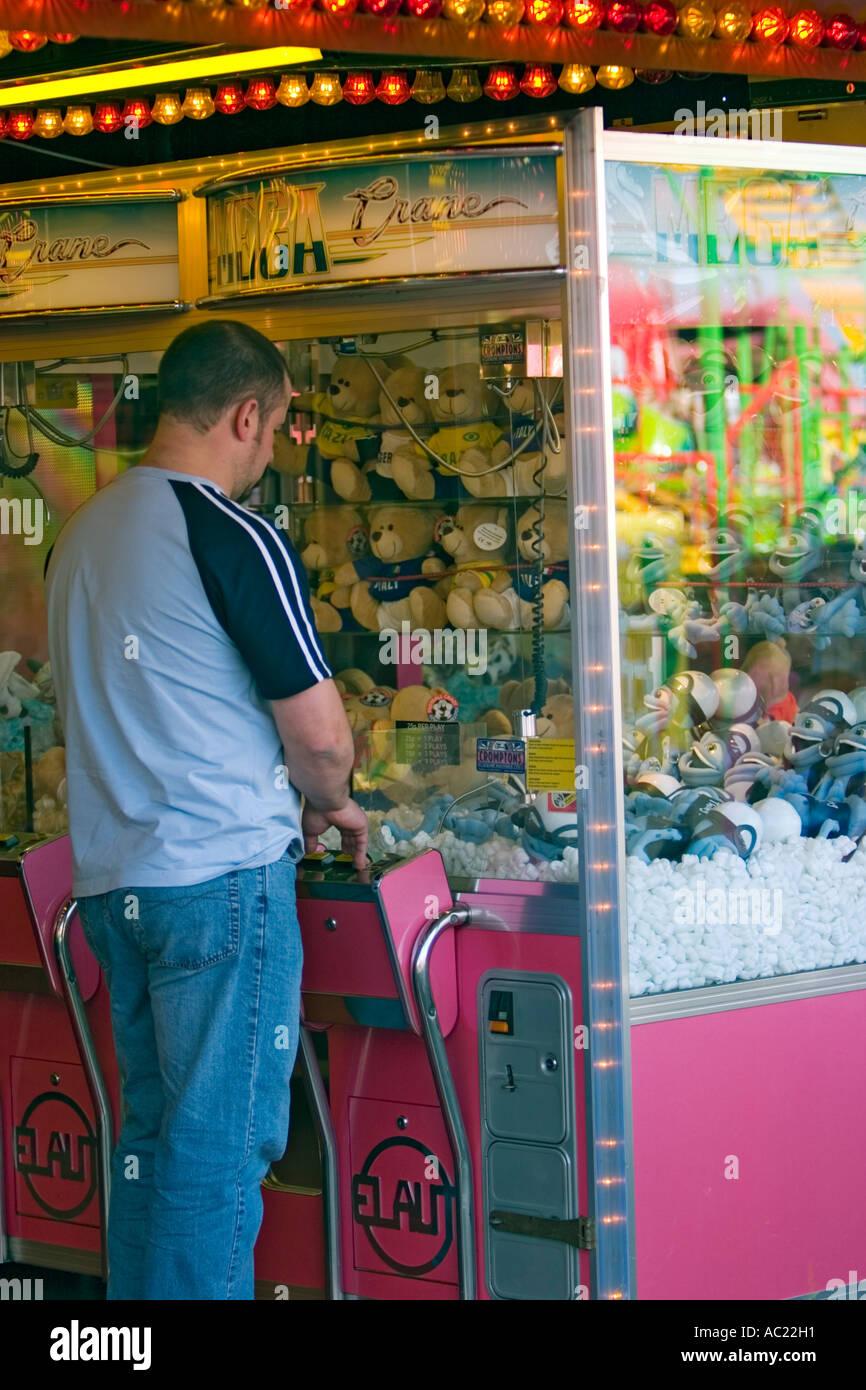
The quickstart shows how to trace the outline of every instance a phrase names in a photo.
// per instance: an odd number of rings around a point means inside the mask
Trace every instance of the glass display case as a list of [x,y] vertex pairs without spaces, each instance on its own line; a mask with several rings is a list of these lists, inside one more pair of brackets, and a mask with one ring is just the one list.
[[577,880],[576,807],[573,779],[573,708],[570,663],[570,598],[560,323],[542,320],[383,334],[284,345],[295,394],[289,419],[275,450],[275,476],[264,483],[259,503],[279,527],[285,524],[309,574],[315,618],[356,738],[355,793],[369,814],[373,854],[412,854],[433,844],[454,876]]
[[124,352],[3,364],[0,449],[0,590],[4,597],[0,642],[0,825],[4,832],[52,835],[67,831],[63,732],[56,717],[48,651],[43,575],[50,549],[62,525],[96,490],[143,455],[156,424],[156,373],[158,354]]
[[782,159],[734,149],[712,163],[665,164],[612,156],[616,136],[609,146],[606,171],[628,901],[632,995],[664,992],[866,961],[866,934],[853,908],[866,883],[866,441],[866,181],[843,151],[827,152],[838,172],[786,168]]

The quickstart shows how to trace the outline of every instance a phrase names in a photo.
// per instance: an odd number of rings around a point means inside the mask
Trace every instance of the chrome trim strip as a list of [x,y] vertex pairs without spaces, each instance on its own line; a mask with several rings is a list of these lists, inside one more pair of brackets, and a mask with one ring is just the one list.
[[113,1144],[111,1111],[108,1096],[75,974],[69,944],[68,929],[73,916],[77,910],[77,901],[72,897],[60,908],[56,917],[53,932],[55,953],[58,963],[63,993],[95,1111],[97,1130],[97,1157],[99,1180],[100,1229],[103,1277],[108,1278],[108,1260],[107,1237],[111,1181],[111,1163]]
[[9,312],[4,311],[0,320],[0,325],[11,320],[18,322],[23,320],[44,321],[56,318],[92,317],[122,314],[160,314],[166,312],[180,313],[189,311],[191,304],[180,300],[155,302],[151,304],[125,304],[105,306],[59,308],[51,310],[25,310]]
[[414,990],[430,1065],[452,1148],[455,1167],[454,1181],[456,1192],[460,1300],[476,1300],[477,1283],[472,1162],[468,1139],[438,1017],[430,979],[431,958],[439,937],[445,930],[468,924],[473,916],[468,908],[460,907],[447,912],[430,922],[419,936],[414,948],[412,968]]
[[95,1252],[14,1237],[10,1237],[8,1243],[10,1261],[32,1266],[104,1278],[100,1255]]
[[326,1242],[328,1296],[331,1301],[343,1300],[342,1257],[342,1227],[340,1205],[339,1168],[337,1154],[337,1141],[328,1100],[311,1036],[302,1021],[299,1036],[299,1046],[305,1077],[323,1153],[323,1213]]
[[220,295],[206,295],[195,301],[196,309],[206,309],[242,303],[266,303],[273,299],[306,293],[341,291],[374,291],[378,289],[405,286],[416,289],[460,284],[466,281],[483,281],[488,285],[492,279],[497,283],[521,283],[528,278],[564,276],[566,272],[563,266],[546,266],[504,271],[499,270],[431,273],[414,276],[368,278],[362,279],[284,285]]
[[721,985],[636,997],[630,1000],[630,1021],[632,1026],[725,1011],[776,1004],[808,998],[866,989],[866,965],[851,965],[776,977],[734,982]]
[[464,158],[515,157],[540,154],[556,157],[561,154],[562,147],[559,143],[520,145],[505,144],[476,145],[451,145],[443,149],[436,148],[402,150],[398,147],[390,152],[386,149],[364,156],[361,152],[309,161],[288,159],[285,163],[270,164],[252,168],[241,173],[231,172],[207,181],[194,189],[194,196],[207,198],[210,194],[266,177],[299,171],[305,174],[331,168],[392,161],[397,163],[420,162],[436,163],[449,158]]
[[801,173],[812,171],[821,174],[864,174],[862,151],[855,148],[809,143],[762,141],[643,132],[610,130],[604,132],[602,146],[604,161],[619,160],[637,163],[659,163],[679,168],[693,166],[705,168],[759,170]]
[[23,196],[3,200],[3,209],[19,207],[37,207],[61,205],[80,205],[89,207],[94,204],[115,204],[141,202],[174,202],[178,203],[187,199],[189,195],[186,191],[175,188],[167,189],[141,190],[131,192],[127,195],[109,191],[103,192],[96,191],[86,195],[81,192],[73,194],[60,193],[51,195],[46,194],[30,198]]

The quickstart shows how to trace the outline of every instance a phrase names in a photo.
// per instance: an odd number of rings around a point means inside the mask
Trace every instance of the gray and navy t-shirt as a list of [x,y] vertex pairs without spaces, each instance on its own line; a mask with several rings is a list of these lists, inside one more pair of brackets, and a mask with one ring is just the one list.
[[235,869],[256,867],[301,851],[299,794],[287,781],[280,739],[268,702],[293,696],[331,675],[317,638],[304,570],[288,536],[228,497],[220,487],[206,478],[146,466],[133,468],[93,496],[67,523],[54,546],[46,576],[50,654],[67,748],[67,788],[75,896],[89,896],[128,886],[195,885]]

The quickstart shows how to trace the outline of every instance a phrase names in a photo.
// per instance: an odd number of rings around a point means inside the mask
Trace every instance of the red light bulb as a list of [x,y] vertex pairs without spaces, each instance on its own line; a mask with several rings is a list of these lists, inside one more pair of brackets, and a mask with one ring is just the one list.
[[856,21],[848,14],[841,13],[833,16],[826,23],[824,39],[825,45],[841,50],[853,49],[857,44],[860,37],[860,28]]
[[642,7],[633,0],[610,0],[605,9],[605,26],[623,33],[631,33],[637,30],[641,17]]
[[820,15],[815,10],[804,10],[796,13],[790,22],[789,35],[791,43],[799,47],[815,47],[821,44],[824,36],[825,28],[824,23]]
[[418,19],[436,19],[442,10],[443,0],[405,0],[404,7],[408,14]]
[[389,72],[382,74],[376,90],[376,95],[379,100],[388,105],[396,105],[401,104],[409,100],[411,93],[407,77],[405,72]]
[[591,32],[599,28],[603,20],[605,8],[603,0],[566,0],[565,17],[567,24],[571,27],[585,33]]
[[354,105],[364,105],[374,100],[376,96],[376,90],[371,71],[349,72],[343,87],[343,99]]
[[32,31],[23,30],[8,32],[8,41],[17,51],[28,53],[34,52],[45,46],[48,40],[46,35]]
[[61,44],[70,44],[76,41],[79,36],[71,33],[52,33],[47,36],[50,42]]
[[123,116],[119,104],[112,102],[96,104],[93,115],[93,122],[95,129],[102,133],[114,133],[123,127]]
[[338,16],[350,16],[357,8],[358,4],[358,0],[322,0],[323,8],[327,13]]
[[0,139],[5,138],[8,126],[7,118],[0,111]]
[[665,36],[674,32],[677,22],[677,10],[670,0],[650,0],[650,3],[645,6],[641,17],[640,26],[642,30],[661,36]]
[[526,0],[525,15],[528,22],[538,26],[553,27],[559,24],[563,16],[564,10],[564,5],[561,0]]
[[238,113],[245,107],[246,99],[243,87],[239,82],[227,82],[219,85],[214,98],[214,107],[219,113],[229,115]]
[[521,88],[513,68],[509,66],[498,66],[490,69],[483,87],[484,94],[493,99],[503,101],[510,100],[516,97]]
[[144,99],[138,98],[127,100],[123,109],[122,116],[124,123],[134,116],[137,120],[139,130],[152,123],[152,115],[149,103]]
[[551,95],[557,90],[557,81],[549,64],[527,64],[520,82],[520,90],[526,95],[538,98],[543,98]]
[[245,100],[246,105],[256,110],[263,111],[271,108],[277,104],[276,90],[273,80],[268,77],[251,79],[246,89]]
[[784,42],[788,32],[788,20],[783,10],[774,7],[759,11],[754,15],[751,33],[751,38],[775,45],[779,45]]
[[362,7],[366,12],[380,17],[387,18],[393,17],[400,10],[401,0],[362,0]]
[[35,117],[33,111],[21,110],[14,110],[9,115],[7,127],[7,132],[10,137],[17,140],[25,140],[31,137]]

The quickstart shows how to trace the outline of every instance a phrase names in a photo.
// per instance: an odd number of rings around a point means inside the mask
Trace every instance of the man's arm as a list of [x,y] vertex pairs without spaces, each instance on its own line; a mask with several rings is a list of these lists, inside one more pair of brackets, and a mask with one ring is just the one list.
[[281,739],[291,782],[302,792],[310,805],[323,812],[342,809],[349,798],[349,780],[354,758],[353,740],[340,696],[332,679],[326,679],[293,696],[270,702]]
[[354,756],[353,740],[340,696],[332,679],[326,679],[294,696],[270,702],[281,739],[290,780],[306,797],[302,826],[307,853],[314,851],[320,835],[330,826],[340,829],[343,851],[352,854],[355,866],[360,869],[366,866],[367,826],[365,813],[350,797],[350,777]]

